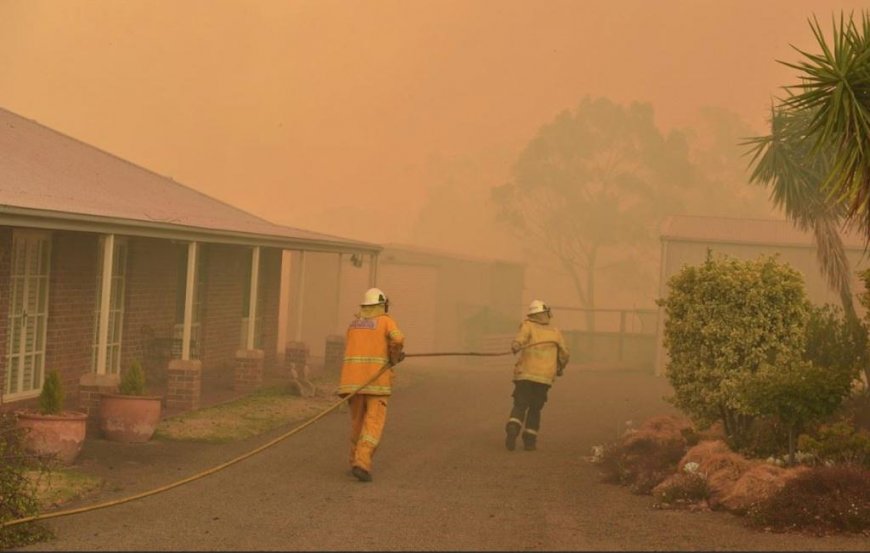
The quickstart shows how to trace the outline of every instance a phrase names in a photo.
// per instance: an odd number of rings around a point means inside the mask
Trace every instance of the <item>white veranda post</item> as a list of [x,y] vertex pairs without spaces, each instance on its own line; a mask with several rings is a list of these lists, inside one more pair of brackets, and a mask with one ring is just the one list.
[[258,291],[259,276],[260,256],[260,247],[256,246],[252,248],[251,265],[251,276],[249,301],[248,324],[246,346],[248,350],[253,350],[255,346],[255,330],[257,313]]
[[97,356],[96,372],[101,375],[106,374],[108,341],[110,308],[112,275],[115,235],[113,234],[104,235],[103,246],[103,263],[101,269],[102,273],[101,286],[98,335]]
[[182,360],[189,360],[190,356],[193,316],[193,305],[195,292],[198,249],[198,242],[191,242],[188,244],[185,297],[182,342]]
[[296,342],[302,342],[302,336],[303,314],[305,279],[305,250],[300,251],[299,260],[296,300],[296,317],[294,338]]

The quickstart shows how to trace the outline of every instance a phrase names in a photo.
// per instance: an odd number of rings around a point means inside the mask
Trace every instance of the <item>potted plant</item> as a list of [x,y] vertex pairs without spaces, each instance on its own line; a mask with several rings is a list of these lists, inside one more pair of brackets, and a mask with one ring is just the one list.
[[127,442],[145,442],[151,439],[160,421],[162,410],[162,396],[145,396],[145,379],[143,369],[138,359],[134,359],[129,369],[122,372],[118,394],[105,393],[101,394],[99,413],[100,430],[107,440]]
[[58,371],[51,371],[46,376],[39,398],[39,410],[21,410],[16,412],[18,427],[25,430],[23,445],[25,451],[38,456],[51,458],[68,465],[73,463],[82,449],[86,434],[87,413],[64,410],[64,392]]

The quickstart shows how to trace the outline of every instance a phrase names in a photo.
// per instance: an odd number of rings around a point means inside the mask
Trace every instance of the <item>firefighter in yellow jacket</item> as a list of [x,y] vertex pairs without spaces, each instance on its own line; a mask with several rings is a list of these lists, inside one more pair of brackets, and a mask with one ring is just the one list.
[[[388,400],[392,392],[393,366],[403,359],[404,335],[389,314],[389,300],[379,288],[371,288],[366,292],[355,320],[350,323],[346,336],[346,344],[338,391],[342,397],[361,390],[348,401],[351,418],[351,450],[350,461],[352,473],[359,481],[371,482],[372,458],[380,440],[385,423]],[[375,381],[362,388],[385,364],[390,366]]]
[[[531,451],[536,449],[542,409],[547,399],[548,392],[555,380],[556,376],[561,376],[570,356],[560,330],[550,324],[551,314],[549,306],[539,300],[533,300],[530,305],[526,317],[512,343],[511,348],[513,353],[520,352],[520,356],[515,366],[514,377],[513,407],[506,425],[506,448],[512,452],[515,448],[517,438],[521,433],[525,450]],[[541,342],[548,342],[538,345],[530,345]]]

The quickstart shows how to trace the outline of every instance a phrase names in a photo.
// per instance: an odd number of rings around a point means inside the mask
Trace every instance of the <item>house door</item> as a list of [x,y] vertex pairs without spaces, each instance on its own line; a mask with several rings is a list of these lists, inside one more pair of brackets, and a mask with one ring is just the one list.
[[11,399],[37,395],[42,388],[45,357],[45,343],[47,322],[50,264],[50,238],[47,233],[16,231],[13,235],[7,348],[6,381],[5,394]]

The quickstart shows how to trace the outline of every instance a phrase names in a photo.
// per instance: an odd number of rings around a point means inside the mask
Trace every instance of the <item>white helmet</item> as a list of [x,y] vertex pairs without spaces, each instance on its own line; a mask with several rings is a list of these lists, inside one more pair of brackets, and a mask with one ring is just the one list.
[[550,308],[547,304],[540,300],[533,300],[530,304],[526,315],[531,315],[545,312],[549,314]]
[[384,304],[387,302],[387,298],[385,294],[378,288],[371,288],[365,292],[361,305],[366,306]]

